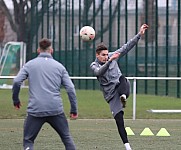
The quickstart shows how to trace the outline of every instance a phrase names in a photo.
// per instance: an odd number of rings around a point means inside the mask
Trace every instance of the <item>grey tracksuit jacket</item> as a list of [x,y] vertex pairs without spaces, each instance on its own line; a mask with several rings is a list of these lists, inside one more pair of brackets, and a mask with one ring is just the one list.
[[19,95],[20,87],[22,83],[25,79],[28,79],[29,85],[29,99],[28,103],[27,112],[31,115],[39,117],[50,116],[60,114],[64,112],[63,107],[60,89],[62,85],[64,86],[67,92],[71,106],[71,108],[70,112],[77,113],[77,102],[75,90],[74,85],[69,77],[69,75],[64,66],[52,58],[51,54],[44,52],[39,54],[39,56],[32,60],[26,63],[22,69],[19,72],[14,80],[13,85],[13,102],[15,103],[19,102]]
[[[100,84],[101,88],[103,92],[104,97],[107,102],[109,102],[111,98],[115,95],[116,91],[115,88],[119,83],[119,78],[122,74],[117,63],[117,60],[109,61],[108,61],[104,64],[102,64],[97,58],[95,61],[91,63],[90,67],[94,74],[97,78]],[[128,53],[138,42],[141,36],[140,34],[137,34],[130,40],[119,49],[114,52],[110,52],[108,55],[108,57],[111,57],[112,54],[116,52],[119,52],[121,57]]]

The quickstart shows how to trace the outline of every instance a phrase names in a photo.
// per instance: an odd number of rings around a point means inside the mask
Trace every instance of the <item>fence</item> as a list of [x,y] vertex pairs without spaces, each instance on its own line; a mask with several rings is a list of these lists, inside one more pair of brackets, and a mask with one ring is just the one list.
[[[181,78],[181,77],[128,77],[129,80],[133,80],[132,90],[133,96],[133,120],[137,119],[136,118],[136,102],[137,86],[137,80],[167,80],[165,81],[172,80],[179,80],[180,82]],[[97,78],[95,77],[69,77],[73,80],[94,80]],[[15,78],[15,76],[0,76],[0,79],[11,79]],[[180,113],[180,110],[179,111]]]
[[[136,118],[136,95],[138,91],[137,90],[137,80],[146,80],[144,81],[151,80],[157,80],[155,81],[162,80],[167,80],[165,81],[171,80],[175,80],[180,81],[181,79],[181,77],[127,77],[128,79],[133,81],[132,91],[133,93],[133,120],[137,119]],[[71,77],[72,80],[76,79],[77,80],[84,80],[82,79],[87,80],[92,80],[97,78],[95,77]],[[180,89],[181,88],[177,89],[180,90]],[[181,91],[177,91],[180,92],[181,92]],[[179,112],[181,111],[180,109]],[[164,112],[166,112],[165,110]]]
[[[93,76],[93,75],[89,68],[90,63],[95,60],[95,48],[98,43],[102,41],[108,46],[110,51],[114,51],[135,35],[138,31],[142,23],[146,23],[150,26],[144,37],[139,42],[128,55],[119,60],[119,64],[124,75],[128,77],[134,76],[169,77],[181,77],[180,48],[180,27],[180,1],[174,0],[116,0],[101,0],[97,1],[77,0],[68,0],[62,1],[53,0],[48,3],[43,3],[43,1],[37,5],[35,5],[34,1],[31,1],[33,7],[31,10],[31,35],[27,45],[28,49],[27,55],[27,59],[31,59],[37,56],[36,51],[39,39],[43,37],[47,37],[51,39],[53,44],[54,52],[53,57],[64,65],[67,69],[71,76]],[[138,86],[143,87],[138,89],[138,91],[146,94],[166,95],[170,95],[174,89],[177,93],[173,95],[180,98],[180,89],[181,85],[180,81],[176,81],[174,84],[169,81],[160,82],[156,81],[152,83],[150,92],[150,84],[146,81],[139,81]],[[95,28],[96,34],[96,39],[92,42],[86,43],[81,41],[79,34],[80,28],[85,25],[89,25]],[[95,89],[99,87],[95,81],[86,81],[75,81],[76,88]]]
[[[180,32],[181,28],[180,24],[181,4],[180,0],[32,0],[24,11],[26,12],[26,33],[26,38],[23,39],[27,46],[27,61],[37,56],[38,41],[43,37],[51,39],[54,50],[53,57],[65,66],[71,76],[83,76],[88,77],[93,75],[89,68],[90,63],[95,59],[95,46],[102,41],[107,45],[110,51],[113,51],[120,47],[136,34],[137,34],[142,23],[147,23],[149,26],[149,30],[147,30],[145,36],[141,38],[137,46],[125,56],[118,61],[122,71],[125,76],[130,77],[134,76],[137,77],[181,77],[181,54],[180,49],[181,39],[180,41],[181,34]],[[179,80],[175,81],[156,81],[149,83],[151,81],[142,80],[137,83],[137,91],[141,93],[149,94],[164,95],[180,97],[181,82]],[[96,39],[92,42],[86,43],[81,41],[79,34],[80,29],[85,25],[90,25],[96,30]],[[74,80],[76,88],[95,89],[99,88],[97,82],[85,80],[86,81]]]

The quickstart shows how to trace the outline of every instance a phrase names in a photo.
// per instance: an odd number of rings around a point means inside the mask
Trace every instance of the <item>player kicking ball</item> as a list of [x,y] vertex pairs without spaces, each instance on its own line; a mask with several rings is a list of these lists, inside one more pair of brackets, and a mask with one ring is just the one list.
[[128,53],[138,42],[142,35],[146,32],[144,31],[148,29],[148,25],[147,24],[143,24],[140,29],[138,34],[136,35],[129,41],[116,51],[112,52],[109,53],[108,49],[103,42],[98,45],[97,44],[96,53],[96,57],[95,61],[91,63],[90,67],[94,74],[97,78],[99,82],[105,99],[109,105],[113,116],[116,122],[119,134],[125,146],[126,150],[132,150],[128,140],[127,135],[124,124],[124,109],[123,109],[126,105],[126,100],[129,96],[130,92],[130,84],[129,80],[125,78],[122,74],[121,70],[119,68],[117,61],[120,57],[122,57]]

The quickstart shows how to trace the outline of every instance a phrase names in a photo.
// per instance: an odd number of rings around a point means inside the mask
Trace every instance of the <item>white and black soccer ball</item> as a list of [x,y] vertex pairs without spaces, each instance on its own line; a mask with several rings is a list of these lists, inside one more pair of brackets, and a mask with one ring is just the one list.
[[85,26],[81,28],[80,32],[80,36],[83,41],[92,41],[95,37],[95,30],[90,26]]

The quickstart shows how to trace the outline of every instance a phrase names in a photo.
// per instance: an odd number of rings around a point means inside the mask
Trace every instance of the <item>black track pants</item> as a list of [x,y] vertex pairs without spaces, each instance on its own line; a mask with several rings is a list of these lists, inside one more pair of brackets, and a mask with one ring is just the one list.
[[127,143],[128,143],[127,133],[124,126],[124,118],[123,117],[124,113],[125,112],[121,111],[119,113],[118,112],[114,118],[116,122],[118,130],[119,133],[122,140],[124,144]]
[[130,94],[130,83],[128,79],[127,79],[122,75],[119,79],[120,84],[118,85],[117,90],[120,96],[123,94],[127,95],[126,96],[126,98],[128,98]]

